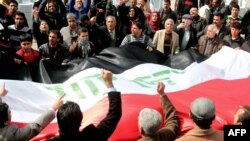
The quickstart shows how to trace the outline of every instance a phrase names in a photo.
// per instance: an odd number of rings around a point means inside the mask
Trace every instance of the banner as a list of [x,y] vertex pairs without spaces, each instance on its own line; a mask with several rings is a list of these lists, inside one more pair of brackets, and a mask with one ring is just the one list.
[[[181,134],[192,128],[191,122],[188,116],[190,102],[197,97],[204,96],[211,98],[215,103],[217,107],[216,112],[220,116],[216,116],[216,121],[214,125],[218,130],[225,124],[231,122],[234,111],[239,105],[250,104],[250,98],[249,96],[250,90],[247,86],[250,82],[250,57],[249,53],[239,50],[235,50],[224,46],[221,50],[202,63],[194,63],[184,70],[179,70],[160,65],[152,64],[142,64],[125,71],[122,73],[113,75],[113,83],[117,90],[121,91],[122,95],[122,101],[123,111],[122,118],[110,140],[135,140],[139,135],[137,124],[137,117],[140,110],[144,107],[150,107],[161,111],[159,100],[156,90],[156,85],[158,81],[163,81],[166,86],[165,92],[168,93],[170,99],[176,108],[181,120]],[[22,126],[22,123],[27,123],[32,121],[48,108],[49,108],[59,95],[66,94],[65,100],[75,101],[79,104],[84,115],[84,119],[82,128],[90,123],[97,123],[104,117],[107,112],[108,105],[106,89],[100,74],[101,70],[97,68],[91,68],[76,74],[63,83],[55,84],[44,84],[25,81],[4,80],[0,80],[1,85],[4,81],[9,92],[3,99],[10,106],[12,113],[12,121]],[[56,134],[58,130],[55,119],[46,129],[32,140],[40,140]],[[223,104],[231,104],[226,106]]]

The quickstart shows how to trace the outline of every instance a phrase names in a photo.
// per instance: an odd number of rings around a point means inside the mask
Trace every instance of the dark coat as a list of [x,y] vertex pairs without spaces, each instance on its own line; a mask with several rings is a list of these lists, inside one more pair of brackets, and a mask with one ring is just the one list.
[[[122,41],[125,36],[125,34],[116,29],[115,30],[115,37],[114,41],[115,43],[115,47],[119,47]],[[110,36],[109,32],[106,26],[102,26],[104,27],[101,27],[101,29],[105,34],[105,35],[108,40],[108,47],[112,46],[111,45],[111,40],[112,40]]]
[[108,93],[109,103],[109,110],[107,116],[96,126],[95,126],[92,124],[91,124],[86,127],[81,131],[80,132],[75,134],[75,137],[69,137],[61,135],[52,139],[48,140],[49,141],[106,141],[111,136],[115,129],[121,117],[122,113],[121,103],[121,99],[120,92],[110,92]]

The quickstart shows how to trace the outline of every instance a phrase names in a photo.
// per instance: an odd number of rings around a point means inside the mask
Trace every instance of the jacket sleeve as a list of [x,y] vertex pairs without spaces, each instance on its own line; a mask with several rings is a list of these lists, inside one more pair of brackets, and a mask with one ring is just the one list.
[[86,0],[87,3],[83,10],[83,14],[88,13],[90,8],[91,2],[91,0]]
[[120,92],[110,92],[108,93],[109,105],[109,110],[107,116],[101,121],[97,127],[99,131],[100,135],[102,139],[107,139],[111,136],[115,129],[121,117],[122,113],[121,100],[121,96]]
[[47,111],[40,116],[33,122],[28,124],[24,127],[23,128],[19,128],[15,133],[14,136],[15,134],[15,139],[18,141],[25,141],[29,140],[41,132],[41,130],[43,130],[55,117],[55,112],[53,110],[49,110]]
[[177,138],[179,127],[179,119],[176,113],[176,111],[174,107],[166,95],[162,96],[161,97],[161,103],[164,115],[164,127],[158,132],[160,132],[160,136],[165,136],[162,138],[167,138],[169,140],[175,140],[176,136]]
[[74,13],[76,12],[75,8],[74,10],[75,0],[70,0],[69,7],[69,12]]
[[39,17],[41,20],[45,20],[46,18],[45,11],[46,3],[47,5],[47,0],[42,0],[41,4],[40,5],[38,10],[39,12]]

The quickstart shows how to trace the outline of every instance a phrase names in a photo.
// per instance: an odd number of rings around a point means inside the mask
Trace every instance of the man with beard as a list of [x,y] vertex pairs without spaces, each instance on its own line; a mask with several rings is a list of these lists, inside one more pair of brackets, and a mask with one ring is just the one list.
[[61,37],[61,35],[59,31],[57,30],[50,30],[48,39],[49,41],[50,42],[46,43],[39,47],[40,54],[44,60],[45,59],[50,60],[54,62],[55,63],[59,64],[66,63],[68,61],[69,53],[67,48],[60,43]]

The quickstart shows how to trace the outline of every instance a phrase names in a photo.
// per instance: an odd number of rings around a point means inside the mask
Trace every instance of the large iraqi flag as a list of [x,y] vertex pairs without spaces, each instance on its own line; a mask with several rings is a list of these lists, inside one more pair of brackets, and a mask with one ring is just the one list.
[[[250,54],[240,50],[235,50],[224,46],[220,51],[201,63],[194,63],[183,70],[173,69],[165,66],[148,63],[138,65],[119,74],[114,74],[113,82],[117,90],[121,91],[122,95],[122,117],[115,131],[109,140],[112,141],[132,141],[137,139],[139,135],[137,124],[137,117],[140,110],[145,107],[154,108],[162,112],[159,101],[159,97],[156,91],[156,85],[158,81],[163,81],[166,86],[165,91],[176,108],[181,121],[180,135],[184,133],[193,127],[189,115],[189,106],[191,101],[198,97],[207,97],[213,100],[216,106],[216,118],[212,126],[217,129],[222,130],[224,124],[228,124],[232,123],[233,115],[240,105],[250,104]],[[101,77],[99,68],[90,68],[76,74],[63,83],[53,84],[44,84],[25,81],[4,80],[0,80],[0,84],[6,82],[6,87],[9,91],[8,95],[2,99],[9,104],[12,112],[12,121],[20,126],[24,126],[27,123],[31,122],[49,107],[59,95],[66,93],[65,101],[69,100],[77,102],[79,104],[84,115],[81,128],[91,123],[96,124],[105,117],[108,109],[108,103],[106,89]],[[45,128],[39,135],[32,139],[35,141],[45,139],[58,134],[58,128],[56,120],[55,120]]]

